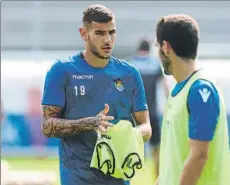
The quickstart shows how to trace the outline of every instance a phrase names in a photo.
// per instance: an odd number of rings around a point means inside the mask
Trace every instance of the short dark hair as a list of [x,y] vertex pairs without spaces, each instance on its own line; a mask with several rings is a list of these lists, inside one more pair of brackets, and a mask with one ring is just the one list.
[[86,26],[90,24],[94,21],[95,22],[101,23],[105,23],[111,21],[114,17],[114,15],[112,11],[106,7],[105,6],[96,4],[97,5],[92,5],[88,6],[86,10],[83,12],[82,23]]
[[162,46],[163,41],[166,41],[170,43],[173,49],[177,56],[178,56],[185,59],[195,59],[197,55],[197,51],[199,40],[199,30],[198,23],[191,17],[187,15],[181,14],[173,14],[161,18],[158,22],[156,28],[156,32],[157,42]]
[[139,51],[150,51],[151,45],[149,40],[145,39],[141,39],[137,49]]

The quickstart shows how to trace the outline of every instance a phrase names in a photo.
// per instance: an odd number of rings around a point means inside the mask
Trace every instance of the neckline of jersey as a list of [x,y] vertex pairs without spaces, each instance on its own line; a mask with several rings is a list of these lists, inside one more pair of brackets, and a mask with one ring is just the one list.
[[172,90],[171,94],[171,98],[173,98],[177,97],[178,93],[179,95],[180,93],[184,88],[190,79],[196,74],[202,70],[203,69],[199,69],[195,71],[194,71],[191,75],[184,80],[177,84],[176,85],[174,88],[175,89],[177,85],[182,84],[183,84],[183,85],[178,92],[174,95],[172,94],[173,92]]
[[79,60],[82,64],[83,65],[92,69],[96,71],[101,71],[105,70],[110,67],[110,66],[112,63],[112,55],[109,59],[108,64],[104,67],[95,67],[89,64],[85,59],[83,55],[83,52],[82,51],[78,54]]

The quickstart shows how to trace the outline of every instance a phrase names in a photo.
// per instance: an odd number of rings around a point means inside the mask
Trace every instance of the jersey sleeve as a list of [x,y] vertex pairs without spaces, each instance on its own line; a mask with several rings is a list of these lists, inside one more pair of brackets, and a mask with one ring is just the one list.
[[136,112],[146,110],[148,109],[146,98],[146,96],[143,81],[140,73],[134,66],[133,70],[134,76],[134,87],[132,107],[132,112]]
[[63,65],[61,61],[57,61],[50,69],[47,73],[45,79],[44,91],[43,94],[42,105],[52,105],[62,107],[66,106],[65,105],[65,74],[63,69]]
[[188,102],[189,116],[190,114],[189,121],[189,136],[191,139],[205,141],[211,141],[213,138],[219,115],[219,96],[217,91],[213,84],[211,82],[204,80],[198,80],[192,85],[188,98]]

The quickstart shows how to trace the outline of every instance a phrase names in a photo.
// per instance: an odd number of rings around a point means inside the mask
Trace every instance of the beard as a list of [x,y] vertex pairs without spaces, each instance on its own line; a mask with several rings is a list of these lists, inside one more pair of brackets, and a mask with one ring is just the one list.
[[160,52],[160,57],[162,62],[163,70],[164,68],[164,73],[167,75],[172,75],[172,68],[171,70],[172,65],[170,64],[172,64],[171,60],[168,56],[167,57],[161,49]]
[[109,56],[105,56],[101,55],[96,46],[93,44],[92,43],[90,39],[90,36],[89,38],[89,46],[92,53],[97,57],[101,59],[109,59],[110,58],[110,54]]
[[165,60],[162,60],[163,70],[164,68],[164,73],[167,75],[172,75],[172,71],[170,70],[171,62],[171,61],[167,59],[163,59]]

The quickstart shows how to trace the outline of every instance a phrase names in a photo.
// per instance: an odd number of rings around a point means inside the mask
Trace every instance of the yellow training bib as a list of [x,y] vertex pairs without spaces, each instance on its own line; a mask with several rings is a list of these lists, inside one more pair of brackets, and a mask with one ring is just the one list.
[[144,144],[143,139],[141,133],[137,129],[133,127],[131,122],[125,120],[121,120],[115,125],[111,128],[109,128],[107,132],[102,134],[98,134],[98,138],[95,146],[93,156],[91,162],[91,168],[95,168],[101,170],[104,174],[108,174],[116,178],[121,178],[125,180],[130,180],[135,174],[137,170],[143,169],[144,165]]

